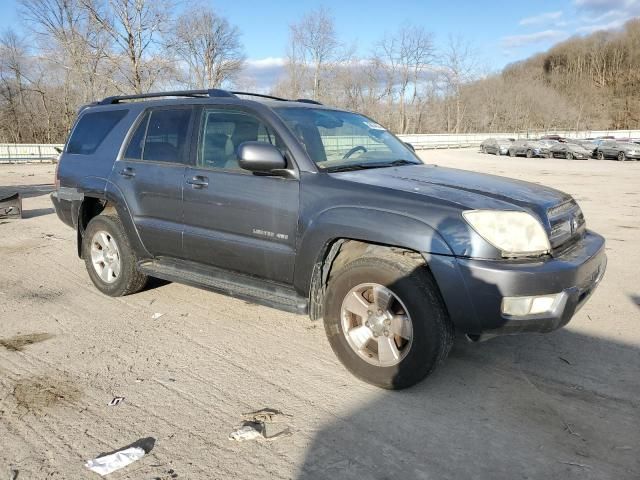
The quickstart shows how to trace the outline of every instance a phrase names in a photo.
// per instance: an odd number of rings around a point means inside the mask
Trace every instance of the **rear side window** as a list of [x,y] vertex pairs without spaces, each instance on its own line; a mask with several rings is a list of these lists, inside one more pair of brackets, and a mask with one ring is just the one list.
[[104,139],[120,120],[127,114],[128,110],[108,110],[106,111],[85,113],[80,119],[73,131],[68,143],[66,152],[72,154],[91,154],[95,152]]
[[127,149],[124,156],[125,159],[134,160],[141,160],[142,158],[143,147],[149,118],[149,113],[146,113],[143,118],[138,125],[133,135],[130,139]]
[[151,111],[146,130],[146,135],[141,154],[143,160],[150,161],[181,163],[185,163],[187,155],[188,139],[187,137],[191,115],[191,109],[164,109]]

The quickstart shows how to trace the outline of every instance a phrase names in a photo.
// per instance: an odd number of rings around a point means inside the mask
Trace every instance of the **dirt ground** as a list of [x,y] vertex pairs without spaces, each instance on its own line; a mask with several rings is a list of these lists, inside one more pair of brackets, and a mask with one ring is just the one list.
[[[0,478],[37,479],[74,479],[98,477],[83,466],[86,460],[151,436],[156,446],[143,459],[109,476],[115,479],[226,479],[230,478],[361,479],[640,479],[640,242],[640,162],[546,160],[487,156],[472,150],[424,151],[422,155],[429,163],[493,173],[551,185],[573,194],[584,210],[589,227],[605,235],[609,260],[608,271],[598,291],[567,327],[552,334],[497,338],[477,345],[458,339],[447,362],[430,379],[407,391],[389,392],[364,384],[347,373],[332,354],[321,325],[296,316],[186,286],[159,282],[140,294],[114,299],[102,295],[93,287],[75,251],[75,233],[56,218],[47,194],[52,189],[53,165],[0,165],[0,193],[17,189],[26,194],[24,220],[0,221]],[[265,407],[283,410],[294,435],[272,441],[234,442],[227,437],[241,422],[243,413]],[[125,398],[117,407],[107,405],[115,395]]]

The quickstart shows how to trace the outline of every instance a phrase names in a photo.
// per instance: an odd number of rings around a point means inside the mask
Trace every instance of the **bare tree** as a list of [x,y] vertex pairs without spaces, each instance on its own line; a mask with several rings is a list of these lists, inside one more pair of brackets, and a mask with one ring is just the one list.
[[174,27],[168,36],[166,47],[188,66],[191,83],[195,86],[201,88],[220,87],[224,81],[231,79],[241,71],[245,59],[238,29],[208,7],[197,7],[197,9],[190,9],[177,18]]
[[[455,133],[460,133],[465,112],[465,108],[462,96],[462,87],[473,79],[476,66],[476,55],[469,43],[458,37],[456,38],[450,37],[446,48],[444,52],[444,77],[448,90],[447,92],[453,104],[453,108],[448,110],[448,131],[452,131]],[[453,119],[451,119],[451,114],[450,110],[453,110]]]
[[[300,69],[312,68],[312,85],[311,94],[314,99],[320,99],[323,94],[323,79],[330,66],[339,61],[341,45],[339,41],[335,30],[334,19],[329,10],[322,7],[308,13],[297,23],[290,25],[289,61],[292,69],[296,75],[300,75]],[[298,79],[294,78],[293,83],[297,83]]]
[[389,104],[398,101],[400,118],[397,128],[398,133],[406,133],[408,128],[407,104],[413,106],[417,103],[421,84],[425,81],[436,58],[432,35],[422,27],[404,24],[395,33],[386,35],[382,40],[377,43],[373,60],[385,74],[386,86],[386,94]]
[[[121,56],[111,56],[112,63],[135,93],[140,93],[151,87],[166,65],[157,55],[152,62],[149,57],[153,57],[151,50],[158,45],[160,35],[168,29],[172,7],[172,0],[79,0],[92,19],[113,40],[115,51]],[[126,61],[122,62],[122,56]]]

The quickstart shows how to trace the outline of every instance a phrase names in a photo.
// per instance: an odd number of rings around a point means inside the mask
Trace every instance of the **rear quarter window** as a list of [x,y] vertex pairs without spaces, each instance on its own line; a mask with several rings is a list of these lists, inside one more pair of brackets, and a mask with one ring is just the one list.
[[129,111],[120,109],[97,112],[91,112],[83,114],[74,129],[68,143],[66,152],[70,154],[93,154],[108,134]]

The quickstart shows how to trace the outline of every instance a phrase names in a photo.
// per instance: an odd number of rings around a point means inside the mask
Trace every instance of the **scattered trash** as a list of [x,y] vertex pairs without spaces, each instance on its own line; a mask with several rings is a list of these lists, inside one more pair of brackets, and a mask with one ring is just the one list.
[[110,401],[108,405],[111,406],[116,406],[123,402],[125,398],[126,397],[122,397],[116,396]]
[[0,218],[22,218],[22,202],[19,192],[14,194],[0,199]]
[[230,439],[240,441],[254,440],[259,438],[263,438],[262,432],[262,428],[257,429],[255,425],[245,425],[230,434]]
[[243,414],[244,420],[240,426],[230,434],[230,439],[238,441],[257,440],[273,440],[278,438],[291,436],[294,432],[287,426],[277,425],[287,418],[291,418],[292,416],[271,408],[266,408],[256,411]]
[[152,317],[153,320],[156,320],[160,318],[166,314],[157,312],[153,314]]
[[146,454],[150,452],[155,444],[155,439],[151,437],[147,437],[139,440],[121,449],[101,455],[94,459],[89,460],[85,463],[85,467],[103,476],[125,467],[130,464],[140,459]]

